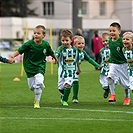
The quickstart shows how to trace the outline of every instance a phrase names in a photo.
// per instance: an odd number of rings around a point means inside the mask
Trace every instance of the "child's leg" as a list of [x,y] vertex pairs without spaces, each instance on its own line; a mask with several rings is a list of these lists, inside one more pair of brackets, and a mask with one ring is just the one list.
[[63,96],[64,94],[64,90],[58,89],[61,95]]
[[68,106],[68,103],[67,103],[70,92],[73,82],[73,78],[69,78],[71,77],[63,79],[65,80],[65,81],[63,85],[64,87],[64,96],[62,98],[61,102],[63,106]]
[[124,89],[124,97],[126,98],[130,98],[130,89]]
[[35,97],[35,102],[38,103],[39,103],[41,98],[42,90],[41,88],[36,88],[34,89]]
[[78,100],[78,96],[79,86],[79,81],[74,81],[73,84],[73,99],[72,97],[73,100],[76,99]]
[[66,102],[68,101],[69,93],[70,95],[71,86],[69,85],[65,85],[64,90],[64,95],[62,100]]
[[109,103],[114,104],[116,100],[115,89],[115,85],[114,80],[109,77],[108,80],[110,92],[111,93],[109,98],[108,101]]
[[34,108],[40,108],[39,102],[40,102],[42,91],[43,88],[45,88],[44,83],[43,85],[44,77],[43,75],[39,73],[40,74],[36,74],[34,77],[28,78],[28,84],[31,90],[34,91],[35,95]]
[[106,99],[108,96],[110,91],[109,86],[105,86],[104,88],[103,86],[104,92],[103,97]]
[[106,98],[108,97],[110,91],[109,88],[107,77],[106,75],[100,74],[100,80],[99,80],[101,84],[104,91],[103,97]]
[[109,77],[108,80],[110,92],[111,94],[115,94],[115,85],[114,80]]

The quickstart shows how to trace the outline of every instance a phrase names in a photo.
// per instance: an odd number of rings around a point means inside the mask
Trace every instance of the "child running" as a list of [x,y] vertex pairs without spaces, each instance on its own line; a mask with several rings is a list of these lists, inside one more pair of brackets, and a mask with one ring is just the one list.
[[123,35],[123,44],[124,46],[123,51],[124,55],[127,60],[129,67],[128,68],[129,80],[130,88],[132,91],[133,93],[133,33],[131,32],[125,32]]
[[[81,36],[74,36],[74,44],[73,44],[79,51],[79,60],[80,64],[83,60],[89,61],[88,62],[93,65],[96,69],[100,69],[100,65],[91,58],[90,57],[87,53],[83,50],[85,46],[85,39]],[[79,85],[79,75],[76,74],[75,77],[73,84],[73,97],[72,102],[74,103],[78,103],[79,102],[78,99]]]
[[63,106],[68,106],[68,103],[67,103],[71,88],[73,84],[73,82],[75,78],[75,72],[78,75],[80,73],[79,60],[79,53],[77,49],[71,45],[72,41],[72,32],[70,30],[66,29],[62,30],[62,31],[60,36],[62,45],[58,47],[55,53],[58,59],[58,88],[61,94],[61,102]]
[[119,23],[115,22],[114,21],[111,25],[110,23],[109,30],[111,39],[109,41],[110,54],[109,63],[109,69],[108,76],[107,76],[109,84],[110,92],[110,96],[108,100],[109,103],[115,103],[116,99],[115,88],[115,84],[120,84],[124,90],[124,101],[123,105],[129,105],[130,103],[130,93],[129,78],[127,70],[128,66],[126,58],[125,58],[122,50],[124,46],[123,45],[122,41],[122,37],[120,37],[121,29],[121,27]]
[[43,87],[44,89],[45,87],[43,82],[44,80],[44,75],[46,67],[46,56],[52,56],[55,60],[55,64],[57,61],[57,60],[56,56],[55,56],[53,51],[50,46],[49,43],[44,40],[43,40],[46,35],[46,30],[44,26],[43,25],[39,25],[34,28],[34,37],[33,39],[28,41],[21,46],[12,56],[12,58],[14,58],[20,54],[22,54],[24,53],[23,63],[25,71],[27,76],[28,82],[29,87],[32,92],[33,90],[35,94],[34,107],[35,108],[40,108],[40,101]]
[[101,65],[102,67],[100,73],[100,82],[104,91],[103,97],[106,98],[108,97],[110,91],[109,88],[107,77],[109,69],[109,65],[108,61],[110,56],[110,51],[108,42],[110,38],[110,37],[109,33],[103,33],[102,36],[102,42],[104,47],[100,50],[101,60]]

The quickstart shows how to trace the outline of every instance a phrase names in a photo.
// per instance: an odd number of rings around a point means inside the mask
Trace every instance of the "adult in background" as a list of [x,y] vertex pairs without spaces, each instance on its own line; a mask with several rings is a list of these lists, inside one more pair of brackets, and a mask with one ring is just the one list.
[[101,38],[98,34],[98,30],[95,30],[94,33],[94,37],[92,39],[92,50],[94,54],[95,60],[99,65],[101,62],[100,50],[104,47],[103,46]]

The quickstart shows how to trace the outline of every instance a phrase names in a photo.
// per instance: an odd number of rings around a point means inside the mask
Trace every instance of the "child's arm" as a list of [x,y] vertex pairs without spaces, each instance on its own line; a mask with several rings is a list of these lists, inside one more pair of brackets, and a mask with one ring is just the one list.
[[4,63],[8,63],[11,64],[15,61],[11,58],[8,59],[1,56],[0,57],[0,61]]
[[56,57],[54,53],[52,56],[52,59],[54,59],[54,63],[55,65],[58,61],[57,57]]
[[81,72],[80,67],[80,63],[78,61],[77,65],[78,69],[76,73],[78,76]]
[[17,51],[15,51],[10,57],[14,59],[15,57],[19,55],[19,52]]
[[100,70],[101,66],[100,68],[100,64],[99,64],[92,59],[83,49],[84,57],[84,59],[94,66],[96,69]]

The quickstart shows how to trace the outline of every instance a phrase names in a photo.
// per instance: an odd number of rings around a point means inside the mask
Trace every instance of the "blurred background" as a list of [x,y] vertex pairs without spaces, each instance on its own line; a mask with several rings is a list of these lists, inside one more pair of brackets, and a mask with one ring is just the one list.
[[[45,26],[47,30],[47,34],[45,40],[52,43],[51,44],[54,51],[60,43],[59,36],[61,29],[68,28],[73,31],[73,34],[76,34],[76,29],[80,28],[84,37],[86,42],[85,50],[92,58],[93,56],[91,48],[91,39],[93,36],[94,30],[98,30],[100,36],[104,31],[108,32],[109,25],[113,22],[119,22],[122,27],[122,32],[127,31],[132,31],[133,29],[132,18],[133,20],[133,0],[0,0],[0,45],[1,55],[7,57],[11,52],[15,50],[23,44],[26,40],[32,39],[33,35],[33,29],[36,25],[41,24]],[[53,40],[50,42],[50,37]]]

